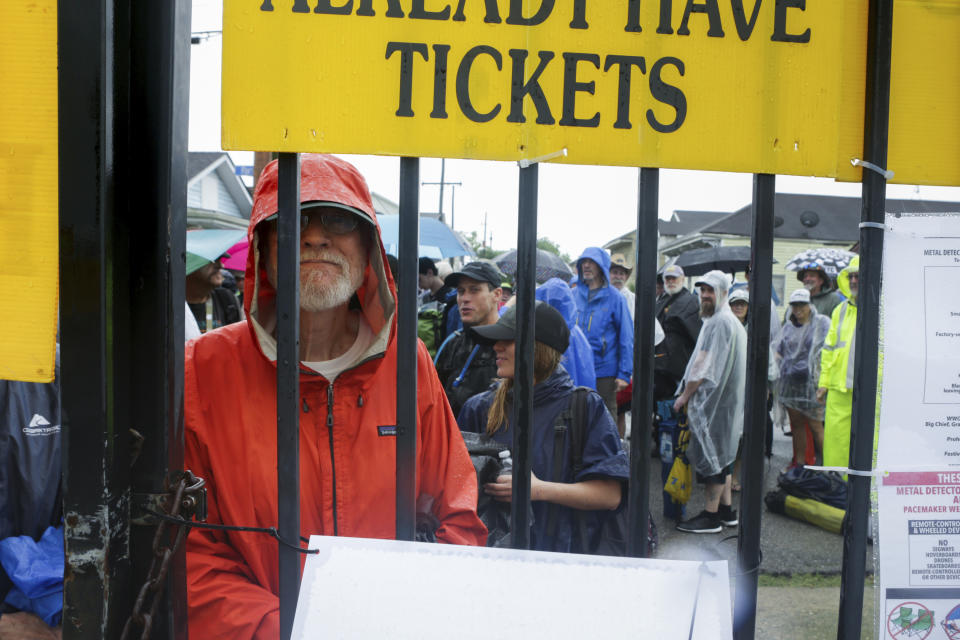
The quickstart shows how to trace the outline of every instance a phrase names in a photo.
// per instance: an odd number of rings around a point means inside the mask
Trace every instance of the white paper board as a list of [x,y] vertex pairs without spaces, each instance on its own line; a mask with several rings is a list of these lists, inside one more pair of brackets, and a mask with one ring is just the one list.
[[292,638],[382,638],[401,639],[448,638],[488,640],[507,638],[531,639],[586,638],[729,639],[732,633],[727,562],[696,562],[615,558],[365,539],[313,536],[309,545],[320,553],[307,556]]

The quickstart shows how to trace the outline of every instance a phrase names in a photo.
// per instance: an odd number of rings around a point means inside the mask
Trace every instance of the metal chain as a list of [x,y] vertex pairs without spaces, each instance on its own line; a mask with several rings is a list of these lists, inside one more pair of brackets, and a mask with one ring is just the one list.
[[[161,598],[170,563],[190,529],[161,519],[152,542],[153,556],[147,577],[137,596],[132,613],[125,623],[120,640],[129,640],[133,637],[135,625],[143,629],[139,639],[148,640]],[[164,510],[170,517],[181,517],[188,521],[202,504],[205,480],[194,476],[190,470],[173,473],[164,483],[167,496],[164,502]],[[143,613],[146,608],[149,612]]]

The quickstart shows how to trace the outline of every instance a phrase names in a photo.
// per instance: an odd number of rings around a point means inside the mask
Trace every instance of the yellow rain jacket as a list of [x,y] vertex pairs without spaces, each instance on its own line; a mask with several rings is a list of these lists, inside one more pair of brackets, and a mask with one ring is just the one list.
[[835,308],[831,317],[831,325],[821,353],[821,373],[818,386],[828,388],[825,418],[824,465],[847,467],[849,460],[849,447],[852,411],[852,396],[857,315],[856,300],[850,297],[849,273],[859,273],[859,256],[855,256],[838,277],[838,289],[847,299]]

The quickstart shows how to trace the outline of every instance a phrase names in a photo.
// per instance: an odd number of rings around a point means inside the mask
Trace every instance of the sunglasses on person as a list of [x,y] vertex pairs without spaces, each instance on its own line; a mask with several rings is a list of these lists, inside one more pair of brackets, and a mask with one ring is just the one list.
[[[362,221],[358,216],[347,211],[324,207],[312,207],[301,212],[300,219],[300,231],[305,232],[311,223],[318,221],[327,232],[336,235],[344,235],[355,231],[360,225]],[[275,231],[277,227],[277,219],[275,215],[267,219],[271,229]]]

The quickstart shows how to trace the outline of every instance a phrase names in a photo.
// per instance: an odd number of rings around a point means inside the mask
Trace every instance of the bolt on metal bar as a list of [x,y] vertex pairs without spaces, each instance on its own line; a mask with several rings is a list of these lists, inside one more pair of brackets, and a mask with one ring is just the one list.
[[629,505],[629,531],[627,554],[633,557],[645,557],[649,555],[647,528],[649,500],[650,429],[653,412],[654,338],[655,332],[658,214],[659,169],[642,167],[639,171],[637,222],[637,230],[634,242],[635,248],[636,297],[635,302],[633,384],[631,403],[631,443]]
[[519,169],[518,234],[517,248],[518,252],[516,289],[517,301],[517,339],[515,345],[515,357],[513,423],[513,475],[511,513],[511,544],[516,549],[530,549],[531,448],[533,417],[535,317],[534,313],[535,293],[538,180],[538,164]]
[[[278,477],[278,532],[283,539],[297,541],[300,537],[299,436],[299,356],[300,204],[300,159],[297,153],[280,153],[278,158],[277,275],[278,282],[277,303],[277,451]],[[278,544],[279,569],[280,637],[285,639],[291,637],[300,582],[300,555],[296,550]]]
[[[861,256],[859,294],[856,300],[857,318],[849,461],[849,469],[864,470],[872,469],[876,410],[881,280],[884,237],[882,229],[874,226],[861,226],[860,235]],[[864,149],[864,159],[880,167],[887,166],[894,0],[871,0],[869,7]],[[837,638],[841,640],[860,638],[869,518],[871,477],[850,474],[848,481],[848,518],[844,532],[843,556]],[[886,178],[877,171],[863,171],[861,222],[884,223]]]
[[414,540],[416,513],[417,395],[417,304],[419,233],[419,181],[420,159],[413,157],[403,157],[400,161],[399,238],[398,243],[399,279],[397,283],[398,295],[398,334],[396,401],[396,539],[401,540]]
[[764,445],[767,417],[768,371],[770,330],[774,226],[775,185],[776,175],[755,173],[753,191],[753,224],[751,240],[751,268],[749,282],[750,316],[748,321],[747,364],[742,461],[742,484],[738,546],[738,570],[734,611],[734,640],[747,640],[755,637],[762,504]]

